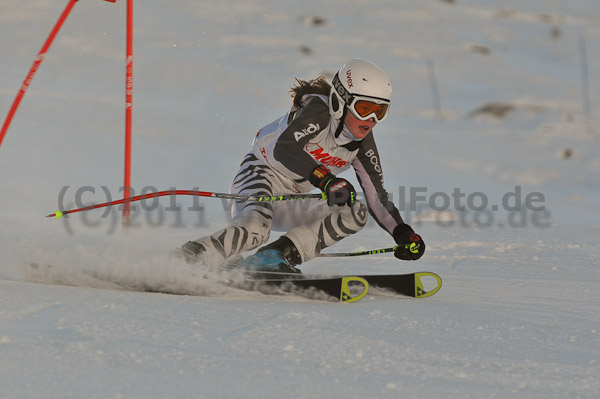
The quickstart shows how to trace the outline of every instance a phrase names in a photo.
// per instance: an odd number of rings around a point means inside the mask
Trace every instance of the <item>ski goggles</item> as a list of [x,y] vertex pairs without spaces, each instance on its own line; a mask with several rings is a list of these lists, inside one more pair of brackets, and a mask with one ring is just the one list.
[[385,100],[381,100],[369,97],[354,96],[352,101],[348,106],[348,107],[356,118],[364,121],[373,118],[378,123],[382,121],[387,117],[390,104],[390,102]]

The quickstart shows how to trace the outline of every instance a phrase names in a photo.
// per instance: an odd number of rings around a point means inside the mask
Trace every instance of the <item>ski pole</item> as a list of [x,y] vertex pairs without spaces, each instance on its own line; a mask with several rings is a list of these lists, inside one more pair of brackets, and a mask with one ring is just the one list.
[[338,257],[359,256],[370,255],[381,254],[385,253],[394,252],[398,246],[398,245],[392,247],[376,249],[360,251],[343,253],[320,253],[317,257]]
[[203,191],[181,190],[167,190],[158,192],[150,193],[94,205],[76,209],[60,211],[56,209],[55,213],[47,215],[46,217],[55,217],[58,219],[64,215],[79,212],[138,201],[157,197],[179,195],[183,195],[208,197],[244,201],[265,202],[269,202],[290,200],[313,199],[323,199],[323,194],[293,194],[266,196],[254,196],[220,193]]

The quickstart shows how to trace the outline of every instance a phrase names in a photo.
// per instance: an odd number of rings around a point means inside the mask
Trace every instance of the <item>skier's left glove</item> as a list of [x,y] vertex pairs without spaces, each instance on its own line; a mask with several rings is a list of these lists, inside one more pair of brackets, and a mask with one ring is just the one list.
[[308,180],[315,186],[319,188],[327,198],[328,206],[336,205],[341,206],[346,205],[351,206],[355,203],[356,197],[356,191],[350,182],[342,178],[338,178],[332,174],[330,170],[322,165],[318,165],[311,173]]
[[400,224],[393,230],[393,237],[398,245],[394,254],[398,259],[405,260],[416,260],[420,258],[425,251],[425,244],[420,236],[414,232],[414,230],[408,224]]

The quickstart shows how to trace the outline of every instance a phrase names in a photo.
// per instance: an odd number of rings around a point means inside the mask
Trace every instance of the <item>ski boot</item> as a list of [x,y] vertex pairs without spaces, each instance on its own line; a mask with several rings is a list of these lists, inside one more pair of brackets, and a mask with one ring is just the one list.
[[236,264],[252,271],[264,272],[287,273],[301,273],[301,271],[295,267],[302,262],[301,256],[293,243],[289,238],[282,236],[276,241],[261,248],[254,254],[249,256]]

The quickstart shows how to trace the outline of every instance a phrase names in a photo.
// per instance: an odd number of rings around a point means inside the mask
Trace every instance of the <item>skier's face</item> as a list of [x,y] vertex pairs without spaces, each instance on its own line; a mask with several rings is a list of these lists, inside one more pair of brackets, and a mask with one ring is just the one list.
[[374,117],[364,121],[357,118],[351,112],[347,112],[344,121],[345,125],[355,138],[361,140],[365,138],[372,130],[372,129],[376,124]]

